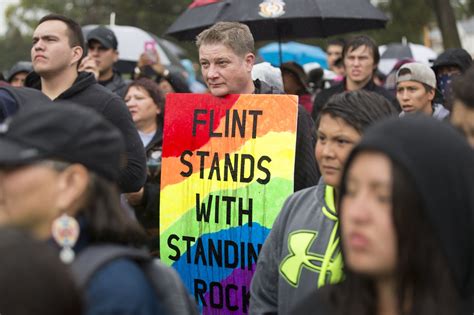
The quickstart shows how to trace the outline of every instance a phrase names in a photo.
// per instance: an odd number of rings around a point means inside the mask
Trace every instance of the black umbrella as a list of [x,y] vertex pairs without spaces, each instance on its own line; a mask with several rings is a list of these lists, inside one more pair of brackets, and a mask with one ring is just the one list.
[[180,15],[177,19],[169,28],[166,33],[167,34],[181,40],[193,40],[201,31],[219,21],[237,21],[247,24],[256,40],[280,40],[284,38],[296,38],[325,37],[338,34],[376,28],[383,28],[387,21],[387,17],[367,0],[231,0],[195,0],[184,13]]

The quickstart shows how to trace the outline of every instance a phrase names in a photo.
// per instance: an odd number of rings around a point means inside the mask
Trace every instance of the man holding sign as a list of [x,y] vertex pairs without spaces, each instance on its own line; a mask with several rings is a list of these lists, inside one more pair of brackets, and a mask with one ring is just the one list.
[[[285,200],[294,190],[312,185],[317,181],[312,132],[313,122],[304,109],[298,111],[298,98],[293,95],[268,95],[282,93],[260,81],[252,82],[251,73],[255,57],[252,36],[247,26],[237,23],[219,23],[199,35],[197,41],[203,74],[211,94],[188,94],[178,93],[168,95],[166,102],[168,110],[165,116],[160,203],[160,254],[163,262],[174,267],[183,278],[183,282],[198,302],[203,314],[248,314],[250,295],[250,282],[254,273],[259,252]],[[297,171],[295,176],[295,152],[302,162],[296,164]]]
[[[253,81],[251,73],[255,59],[254,50],[254,39],[248,27],[244,24],[233,22],[220,22],[200,33],[197,38],[196,44],[199,50],[199,60],[203,77],[212,95],[222,97],[231,94],[283,94],[277,88],[269,86],[265,82],[258,80]],[[314,154],[314,149],[316,140],[314,124],[311,118],[302,107],[298,107],[297,135],[294,182],[294,190],[296,191],[318,184],[319,174]]]

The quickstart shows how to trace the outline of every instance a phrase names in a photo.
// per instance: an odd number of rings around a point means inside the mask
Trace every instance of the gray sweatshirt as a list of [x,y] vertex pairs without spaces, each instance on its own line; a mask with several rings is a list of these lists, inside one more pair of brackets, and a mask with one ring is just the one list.
[[[433,105],[433,112],[432,117],[437,119],[438,120],[443,120],[447,118],[450,114],[450,111],[445,108],[442,104],[436,103],[434,104]],[[403,117],[407,114],[406,113],[402,111],[399,115],[399,117]]]
[[338,233],[338,220],[334,206],[334,189],[324,184],[321,178],[318,185],[296,192],[288,198],[276,220],[270,233],[263,246],[258,259],[257,266],[251,285],[250,314],[264,314],[269,313],[288,314],[306,296],[324,284],[339,282],[342,277],[342,258],[340,250],[340,241]]

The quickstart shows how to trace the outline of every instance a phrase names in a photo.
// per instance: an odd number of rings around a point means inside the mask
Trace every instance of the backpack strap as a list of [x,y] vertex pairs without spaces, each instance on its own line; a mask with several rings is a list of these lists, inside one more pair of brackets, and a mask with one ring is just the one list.
[[102,245],[95,245],[89,246],[80,252],[71,265],[71,269],[77,285],[81,288],[85,288],[91,278],[99,269],[115,259],[124,258],[128,258],[137,262],[143,262],[151,261],[151,258],[148,253],[144,250],[134,248],[125,246],[109,244],[104,244]]
[[164,264],[159,259],[155,259],[149,263],[144,265],[144,271],[145,273],[151,281],[160,302],[168,312],[169,314],[178,315],[199,315],[199,310],[195,301],[184,285],[179,275],[175,269]]
[[120,245],[106,244],[101,245],[94,245],[86,247],[76,258],[71,265],[71,269],[77,285],[84,290],[91,278],[99,269],[115,259],[124,258],[128,258],[138,263],[154,289],[157,298],[159,302],[169,314],[178,315],[195,315],[199,314],[198,308],[194,299],[190,296],[179,275],[172,267],[167,266],[157,259],[152,259],[147,251],[135,248]]

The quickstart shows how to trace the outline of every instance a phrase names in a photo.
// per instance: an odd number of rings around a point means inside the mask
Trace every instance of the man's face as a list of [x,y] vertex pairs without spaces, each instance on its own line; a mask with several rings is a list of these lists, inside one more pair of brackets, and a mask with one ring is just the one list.
[[49,20],[51,21],[46,21],[37,26],[33,34],[33,44],[31,50],[31,57],[34,70],[36,72],[43,77],[57,74],[72,68],[76,69],[78,60],[82,57],[82,50],[79,46],[71,47],[69,42],[67,25],[64,22],[56,20]]
[[114,64],[118,59],[118,52],[112,48],[108,49],[100,44],[99,42],[94,40],[90,40],[88,44],[88,56],[92,58],[96,61],[97,66],[99,70],[99,74],[102,75],[111,71]]
[[344,64],[346,72],[347,79],[357,84],[368,82],[371,78],[374,70],[376,66],[372,53],[368,46],[361,46],[355,49],[349,48],[344,58]]
[[427,91],[422,83],[414,81],[402,81],[397,84],[397,94],[396,92],[397,99],[401,106],[403,111],[406,113],[422,112],[431,116],[432,112],[432,101],[435,95],[435,90]]
[[329,45],[326,50],[327,57],[328,67],[332,70],[335,61],[342,56],[343,47],[338,45]]
[[442,66],[437,69],[437,75],[441,76],[442,75],[457,75],[461,74],[461,70],[458,66],[454,66],[454,65],[452,66]]
[[23,87],[26,77],[29,74],[26,72],[20,72],[16,74],[15,74],[11,80],[10,82],[11,86],[18,87]]
[[244,56],[239,56],[230,48],[222,44],[202,44],[199,49],[199,60],[203,77],[212,95],[217,96],[224,96],[228,94],[246,94],[253,93],[254,88],[251,73],[255,57],[252,53],[248,53]]
[[57,214],[56,211],[58,207],[56,203],[59,190],[59,173],[48,166],[40,164],[34,164],[10,169],[0,168],[0,226],[7,225],[28,229],[33,232],[50,230],[52,221]]
[[326,184],[335,187],[339,187],[342,174],[345,163],[352,149],[360,140],[361,136],[358,131],[339,117],[333,117],[328,114],[323,114],[320,119],[318,130],[317,129],[318,137],[315,149],[315,156],[321,173]]
[[454,102],[453,107],[450,118],[451,123],[465,135],[470,145],[474,150],[474,109],[467,106],[461,101],[456,99]]

